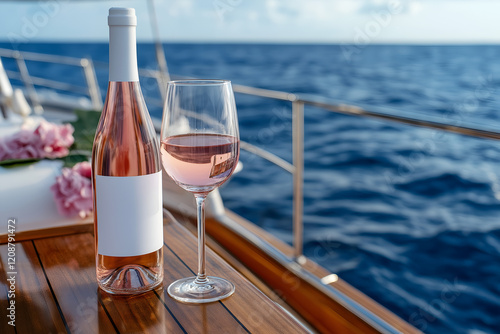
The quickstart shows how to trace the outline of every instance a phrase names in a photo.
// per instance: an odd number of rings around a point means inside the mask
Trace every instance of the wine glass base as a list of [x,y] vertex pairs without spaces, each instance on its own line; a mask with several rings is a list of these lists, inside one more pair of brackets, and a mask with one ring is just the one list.
[[208,283],[204,284],[195,283],[196,277],[183,278],[172,283],[168,288],[168,294],[174,299],[181,302],[194,304],[209,303],[224,299],[230,296],[234,293],[235,289],[234,285],[230,282],[222,278],[207,276]]

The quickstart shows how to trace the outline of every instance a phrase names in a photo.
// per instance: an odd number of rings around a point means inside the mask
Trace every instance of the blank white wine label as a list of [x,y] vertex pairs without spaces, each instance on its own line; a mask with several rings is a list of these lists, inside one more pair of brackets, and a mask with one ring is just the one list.
[[162,186],[161,171],[153,174],[129,177],[96,176],[96,207],[98,242],[98,254],[109,256],[135,256],[147,254],[160,249],[163,245]]

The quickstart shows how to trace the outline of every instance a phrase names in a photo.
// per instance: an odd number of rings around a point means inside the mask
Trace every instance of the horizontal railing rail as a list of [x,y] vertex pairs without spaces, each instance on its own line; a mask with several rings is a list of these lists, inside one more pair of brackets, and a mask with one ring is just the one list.
[[434,120],[430,120],[434,117],[426,116],[427,119],[393,114],[387,112],[368,110],[357,106],[326,101],[322,98],[309,95],[304,96],[300,95],[278,91],[268,90],[246,86],[238,85],[234,85],[233,90],[238,93],[255,96],[280,100],[289,101],[293,103],[300,103],[311,106],[320,108],[337,113],[355,116],[361,116],[411,125],[446,131],[464,135],[482,138],[500,140],[500,131],[478,127],[469,127],[451,124]]
[[[37,86],[69,92],[76,93],[84,95],[88,93],[88,89],[85,87],[48,79],[30,75],[32,83]],[[21,81],[23,80],[23,76],[18,72],[8,70],[5,71],[10,79],[15,79]]]
[[[102,109],[103,105],[102,98],[94,68],[92,61],[87,58],[78,58],[29,52],[20,51],[0,48],[0,58],[10,58],[15,60],[19,72],[7,71],[8,77],[20,80],[26,88],[26,92],[31,102],[36,113],[42,113],[43,109],[38,95],[35,86],[39,86],[82,95],[88,96],[92,104],[92,108],[98,110]],[[83,70],[83,74],[86,86],[78,86],[38,77],[30,75],[25,61],[31,61],[66,65],[79,67]]]
[[287,161],[274,154],[259,147],[244,141],[240,141],[240,148],[246,151],[254,154],[272,163],[293,174],[295,171],[295,167]]
[[55,55],[15,50],[0,48],[0,57],[15,58],[22,56],[23,59],[31,61],[36,61],[49,63],[60,64],[75,66],[82,66],[82,59],[86,58],[79,58],[64,56]]
[[297,262],[301,263],[303,258],[303,184],[304,162],[303,156],[304,126],[304,106],[310,106],[320,108],[328,111],[347,115],[367,117],[384,121],[390,121],[408,125],[416,126],[445,131],[459,134],[487,139],[500,140],[500,132],[490,129],[462,126],[433,120],[394,114],[382,111],[367,110],[357,106],[330,102],[316,96],[301,95],[240,85],[234,85],[233,90],[237,93],[291,102],[292,106],[293,132],[292,137],[293,165],[284,167],[282,158],[276,157],[269,158],[267,151],[242,145],[242,148],[263,158],[279,166],[293,174],[293,238],[294,256]]

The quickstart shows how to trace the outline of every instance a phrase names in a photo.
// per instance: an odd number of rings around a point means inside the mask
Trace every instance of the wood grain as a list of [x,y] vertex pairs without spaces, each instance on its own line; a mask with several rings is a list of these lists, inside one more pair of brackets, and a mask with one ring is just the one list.
[[68,327],[71,333],[116,333],[115,325],[108,316],[106,311],[98,299],[95,275],[94,244],[93,237],[90,233],[79,234],[34,240],[34,245],[37,250],[46,275],[57,299]]
[[218,241],[227,248],[232,250],[233,254],[240,259],[252,270],[272,287],[278,291],[282,297],[290,305],[321,333],[329,333],[333,332],[358,334],[371,333],[378,333],[378,331],[358,317],[339,303],[324,295],[305,281],[295,276],[279,263],[270,258],[261,250],[231,232],[217,221],[212,219],[207,219],[207,230],[211,235],[216,234]]
[[[44,238],[58,236],[88,232],[91,233],[93,232],[93,221],[87,219],[81,223],[73,225],[46,228],[35,230],[24,231],[16,232],[16,242],[39,239]],[[6,244],[8,239],[8,234],[0,234],[0,244]]]
[[[222,277],[228,279],[236,286],[236,290],[235,294],[224,301],[220,302],[226,309],[237,317],[243,328],[237,332],[266,333],[307,333],[308,331],[300,325],[292,318],[226,263],[222,261],[214,261],[218,257],[209,249],[207,249],[207,274]],[[189,268],[192,276],[196,270],[197,266],[197,252],[196,239],[191,235],[186,235],[186,230],[176,222],[165,225],[165,242],[169,249],[183,259],[185,266]]]
[[0,333],[13,334],[15,333],[15,327],[8,325],[9,318],[5,317],[8,315],[7,310],[9,306],[9,302],[8,295],[9,285],[7,279],[7,271],[8,266],[6,256],[7,258],[7,250],[3,246],[0,250],[0,307],[2,311],[0,314],[2,317],[0,324]]
[[47,265],[46,271],[60,302],[64,314],[67,319],[72,333],[76,330],[85,333],[111,333],[115,332],[124,333],[185,333],[163,304],[155,291],[144,294],[133,296],[113,296],[98,289],[95,273],[94,240],[91,234],[80,234],[54,238],[37,240],[36,244],[40,251],[42,261]]
[[[17,276],[16,287],[16,328],[7,325],[5,321],[1,321],[0,333],[48,333],[253,333],[302,333],[306,332],[295,320],[277,306],[222,260],[212,252],[208,252],[208,262],[212,274],[229,278],[237,287],[237,294],[224,301],[201,305],[188,305],[177,302],[168,296],[166,289],[171,282],[180,278],[193,275],[193,267],[196,263],[196,239],[183,227],[173,220],[165,223],[166,245],[164,249],[165,279],[162,287],[144,294],[132,296],[116,296],[108,294],[98,289],[95,274],[94,240],[90,233],[71,234],[16,243]],[[0,307],[5,310],[8,304],[6,278],[7,245],[0,245]]]
[[[280,264],[272,263],[261,253],[230,233],[218,222],[208,219],[207,232],[215,236],[217,241],[227,249],[231,249],[231,256],[226,256],[230,261],[233,256],[238,256],[239,260],[248,267],[239,268],[252,278],[257,285],[269,295],[274,296],[261,282],[265,281],[297,311],[320,330],[327,333],[333,328],[354,333],[359,332],[359,325],[363,332],[374,330],[365,328],[362,322],[340,306],[333,304],[328,300],[318,303],[323,297],[318,295],[315,291],[302,282],[298,282],[302,287],[297,292],[297,281]],[[420,332],[339,278],[330,285],[362,305],[401,331],[407,333],[416,333]],[[98,317],[97,327],[109,328],[109,320],[114,331],[118,329],[118,325],[114,324],[111,319],[118,318],[118,323],[126,309],[119,303],[113,307],[111,302],[109,309],[113,316],[107,314],[108,310],[103,305],[106,298],[99,299],[97,288],[92,295],[87,295],[85,300],[80,300],[80,309],[76,312],[84,313],[89,317]],[[35,231],[20,232],[15,236],[18,241],[93,232],[93,223],[84,223],[77,225],[52,228]],[[23,275],[23,279],[27,279],[27,286],[36,284],[47,280],[43,274],[44,269],[39,262],[34,246],[24,246],[26,258],[33,267],[31,275]],[[286,254],[292,254],[292,248],[268,234],[256,229],[252,224],[245,221],[240,217],[228,212],[229,219],[234,219],[264,240],[269,242]],[[167,304],[170,299],[164,290],[157,293],[167,313],[163,314],[153,311],[157,309],[153,299],[148,300],[149,310],[159,319],[165,317],[170,319],[167,324],[173,323],[172,310],[169,310]],[[184,266],[188,269],[188,273],[179,265],[176,252],[165,248],[164,253],[173,252],[169,256],[165,255],[165,260],[172,263],[171,268],[178,268],[172,272],[180,277],[188,275],[196,267]],[[0,270],[0,308],[5,309],[8,305],[4,264],[0,262],[2,266]],[[303,267],[318,277],[324,277],[330,273],[312,261],[307,260]],[[87,284],[94,283],[94,265],[92,261],[88,266],[90,270],[87,276]],[[94,306],[96,314],[88,307],[89,300],[97,300],[101,306]],[[311,312],[308,300],[320,305],[319,310]],[[201,322],[205,319],[212,308],[210,308],[196,318]],[[176,327],[170,327],[171,331],[182,330],[182,326],[179,322]],[[0,244],[6,242],[6,235],[0,235]],[[40,287],[45,290],[43,298],[47,298],[47,291],[53,293],[50,289]],[[180,311],[179,315],[182,320],[185,316]],[[8,332],[13,329],[8,327],[4,330]],[[181,235],[185,232],[181,226]],[[93,262],[93,250],[90,254]],[[247,256],[250,252],[254,256]],[[203,330],[197,326],[196,330]],[[195,247],[190,249],[195,252]],[[332,312],[338,313],[332,316]],[[47,266],[52,262],[48,261]]]
[[[54,299],[35,250],[31,241],[28,241],[15,244],[15,258],[16,262],[15,267],[15,297],[14,299],[16,308],[15,313],[16,319],[15,324],[17,333],[43,332],[52,333],[66,333],[66,328],[58,309],[56,300]],[[0,255],[2,259],[2,273],[0,279],[5,282],[4,278],[9,270],[7,270],[7,245],[0,245]],[[1,326],[6,325],[6,318],[2,317]],[[9,329],[2,328],[2,333],[8,333]]]
[[223,306],[219,303],[213,303],[202,305],[191,305],[179,303],[170,297],[167,292],[167,288],[171,283],[180,278],[193,276],[193,274],[183,263],[184,259],[179,259],[168,247],[164,247],[164,262],[165,268],[164,287],[163,291],[159,295],[160,299],[176,318],[187,333],[237,333],[241,330],[241,326],[235,318],[225,310]]
[[172,316],[168,309],[165,308],[161,300],[159,299],[158,294],[162,294],[162,288],[139,295],[123,296],[117,296],[109,294],[99,289],[98,296],[120,333],[186,333]]

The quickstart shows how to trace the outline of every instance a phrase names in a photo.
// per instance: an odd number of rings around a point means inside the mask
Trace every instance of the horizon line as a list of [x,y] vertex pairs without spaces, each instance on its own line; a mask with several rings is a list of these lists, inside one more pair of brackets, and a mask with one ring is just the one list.
[[[162,40],[161,44],[237,44],[241,45],[248,44],[258,44],[293,45],[341,45],[363,47],[367,47],[371,45],[389,46],[390,45],[425,46],[496,46],[500,46],[500,41],[414,41],[396,41],[374,42],[366,44],[361,44],[344,41],[288,41],[278,40],[274,41],[270,40],[247,40],[243,41],[227,40]],[[108,40],[79,40],[53,39],[43,39],[20,43],[13,43],[6,39],[0,39],[1,44],[23,45],[48,43],[75,44],[81,43],[84,44],[104,44],[108,43]],[[137,42],[142,44],[149,43],[153,44],[156,42],[152,40],[144,40],[138,39]]]

